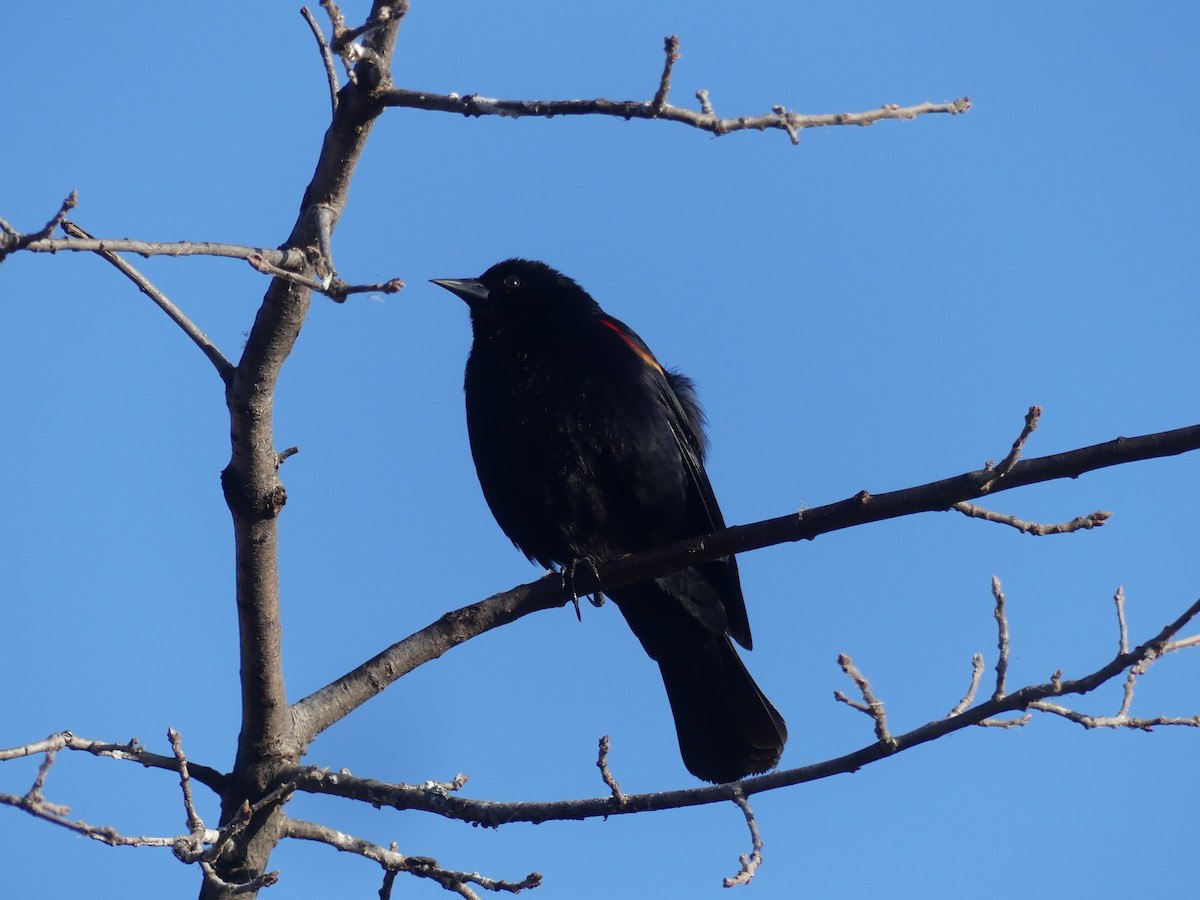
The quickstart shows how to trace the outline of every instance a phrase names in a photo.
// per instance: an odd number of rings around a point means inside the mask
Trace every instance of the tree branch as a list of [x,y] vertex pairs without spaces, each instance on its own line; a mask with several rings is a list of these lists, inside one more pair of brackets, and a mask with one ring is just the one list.
[[[63,749],[88,753],[94,756],[134,762],[145,767],[178,772],[178,762],[176,758],[149,752],[135,739],[123,744],[93,740],[77,736],[68,730],[51,735],[44,740],[18,747],[0,750],[0,762],[42,753],[48,753]],[[226,784],[228,776],[212,768],[192,763],[189,768],[192,779],[201,782],[220,794]]]
[[[787,542],[811,540],[819,535],[859,525],[924,512],[949,510],[959,503],[982,495],[1062,478],[1073,478],[1089,471],[1139,460],[1169,456],[1200,449],[1200,427],[1196,426],[1132,438],[1117,438],[1108,442],[1055,455],[1019,461],[998,481],[992,469],[983,469],[916,487],[875,495],[863,491],[840,502],[751,524],[736,526],[650,551],[583,568],[576,573],[573,589],[577,595],[605,591],[666,574],[700,562]],[[298,739],[307,742],[412,669],[438,657],[467,640],[537,611],[563,605],[570,599],[563,596],[560,576],[552,574],[448,613],[421,630],[396,643],[362,665],[294,704]]]
[[1051,697],[1088,693],[1126,670],[1150,664],[1171,647],[1174,636],[1200,613],[1199,599],[1152,638],[1131,651],[1119,654],[1089,675],[1066,681],[1058,675],[1046,683],[1030,685],[957,714],[939,719],[892,738],[890,745],[878,740],[853,753],[819,763],[775,772],[734,783],[673,791],[623,795],[623,803],[612,796],[563,801],[537,802],[499,802],[466,798],[422,786],[397,785],[314,768],[297,767],[286,772],[300,790],[360,800],[373,805],[418,810],[489,827],[518,822],[540,823],[555,820],[576,820],[686,807],[735,800],[740,791],[745,796],[856,771],[864,766],[967,727],[983,724],[998,715],[1030,709]]
[[[155,256],[183,257],[188,256],[203,256],[244,260],[261,273],[286,280],[342,303],[348,295],[356,293],[395,293],[405,286],[398,277],[382,283],[364,284],[351,284],[332,276],[316,279],[304,274],[313,268],[314,260],[321,261],[323,255],[315,248],[310,252],[295,248],[267,249],[241,245],[202,241],[158,242],[128,239],[95,238],[71,223],[63,221],[63,227],[72,237],[58,239],[13,233],[9,235],[0,234],[0,248],[6,239],[10,245],[6,251],[0,250],[0,259],[7,252],[19,250],[52,254],[65,251],[98,253],[111,261],[111,254],[126,252],[148,257]],[[319,247],[322,233],[316,232]]]
[[962,114],[972,108],[968,97],[944,103],[924,103],[906,107],[890,104],[862,112],[808,115],[788,111],[781,105],[773,106],[771,114],[723,118],[716,116],[707,89],[695,92],[702,108],[698,111],[666,103],[674,67],[679,58],[679,41],[676,35],[664,39],[665,59],[663,71],[653,97],[648,101],[612,101],[600,98],[585,100],[517,100],[486,97],[479,94],[442,94],[393,88],[381,93],[380,99],[387,106],[457,113],[471,117],[491,115],[513,118],[591,115],[612,116],[626,119],[663,119],[687,125],[719,136],[737,131],[779,129],[787,133],[793,144],[799,144],[799,132],[805,129],[847,125],[867,126],[886,119],[910,120],[926,114]]
[[308,266],[307,255],[298,248],[269,249],[217,242],[197,241],[159,242],[129,239],[94,238],[79,229],[80,237],[60,238],[46,237],[31,241],[21,248],[30,252],[54,254],[60,252],[134,253],[144,257],[161,256],[177,257],[202,256],[248,260],[260,258],[281,269],[293,272],[301,272]]
[[538,887],[543,877],[535,871],[519,882],[511,882],[489,878],[476,872],[468,873],[443,868],[434,858],[410,856],[399,853],[394,842],[389,850],[357,836],[348,834],[320,824],[293,818],[288,818],[285,837],[322,843],[337,850],[362,856],[378,863],[388,872],[404,872],[436,881],[448,890],[456,890],[468,897],[476,896],[467,885],[475,884],[495,892],[519,893],[526,889]]
[[382,94],[381,99],[387,106],[457,113],[471,118],[491,115],[511,118],[595,115],[632,119],[660,119],[687,125],[720,136],[737,131],[779,129],[793,137],[804,129],[850,125],[867,126],[883,120],[909,120],[928,114],[962,114],[972,108],[968,97],[942,103],[923,103],[906,107],[890,104],[857,113],[805,114],[790,112],[777,105],[770,114],[721,118],[711,111],[711,102],[699,111],[664,103],[661,109],[656,109],[654,101],[612,101],[600,98],[585,100],[528,100],[498,99],[475,94],[462,95],[427,92],[393,88]]
[[[310,309],[310,287],[277,277],[266,292],[226,395],[230,417],[231,459],[222,473],[222,488],[233,519],[236,556],[235,581],[239,628],[242,721],[232,779],[222,796],[222,822],[234,819],[244,798],[259,796],[277,782],[281,764],[299,759],[300,745],[296,740],[285,689],[281,644],[278,539],[278,517],[288,497],[279,476],[279,460],[273,426],[275,385]],[[325,224],[331,231],[345,207],[352,175],[382,108],[374,92],[389,79],[394,44],[406,5],[377,0],[373,4],[356,79],[342,93],[291,232],[283,246],[304,249],[318,244],[316,207],[326,210]],[[244,834],[216,864],[226,882],[245,883],[264,872],[270,853],[282,835],[285,818],[278,803],[250,822]],[[229,892],[206,884],[201,898],[212,900]],[[312,275],[311,263],[301,275]]]
[[[223,381],[228,384],[233,375],[234,367],[207,335],[164,294],[134,267],[109,250],[96,250],[98,254],[133,282],[141,292],[151,299],[196,345],[210,361]],[[63,220],[61,224],[65,232],[74,238],[91,239],[91,235],[70,221]]]

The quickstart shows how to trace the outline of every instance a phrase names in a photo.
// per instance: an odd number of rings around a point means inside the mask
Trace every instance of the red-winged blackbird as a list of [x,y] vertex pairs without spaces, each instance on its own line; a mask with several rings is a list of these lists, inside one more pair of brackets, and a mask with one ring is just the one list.
[[[691,379],[662,367],[642,340],[628,326],[608,315],[576,282],[540,262],[512,258],[489,268],[479,279],[433,280],[469,304],[474,340],[465,373],[466,412],[471,448],[484,495],[500,527],[529,558],[549,568],[640,552],[725,526],[702,462],[706,448],[704,420]],[[658,662],[675,720],[683,762],[697,778],[726,783],[777,765],[786,739],[786,724],[746,670],[729,638],[750,649],[751,637],[735,559],[728,557],[610,592],[611,596],[649,656]]]

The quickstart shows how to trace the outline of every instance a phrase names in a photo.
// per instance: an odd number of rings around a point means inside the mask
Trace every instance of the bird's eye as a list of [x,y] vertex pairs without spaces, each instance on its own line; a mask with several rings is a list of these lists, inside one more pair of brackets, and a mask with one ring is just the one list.
[[511,275],[504,278],[503,282],[504,286],[510,289],[515,289],[521,287],[521,282],[518,277]]

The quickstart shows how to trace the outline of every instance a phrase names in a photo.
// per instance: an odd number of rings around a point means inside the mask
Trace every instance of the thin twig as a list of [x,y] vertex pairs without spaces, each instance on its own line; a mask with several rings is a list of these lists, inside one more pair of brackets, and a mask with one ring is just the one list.
[[741,866],[739,873],[733,877],[726,877],[723,881],[723,886],[729,888],[739,884],[749,884],[762,862],[762,852],[763,844],[753,811],[749,804],[743,791],[739,785],[734,784],[732,800],[741,810],[745,817],[750,834],[752,848],[750,854],[740,854],[739,859]]
[[73,737],[70,730],[53,734],[43,740],[12,748],[0,749],[0,762],[42,753],[47,753],[55,751],[67,746]]
[[[379,896],[380,900],[390,900],[391,897],[395,879],[399,871],[392,868],[386,868],[384,874],[383,881],[379,891]],[[396,843],[392,841],[391,848],[394,852],[396,848]]]
[[168,728],[167,736],[177,761],[181,788],[189,830],[194,834],[203,833],[204,829],[204,823],[195,809],[187,760],[183,750],[181,736],[174,728]]
[[258,272],[293,283],[330,298],[338,302],[344,302],[348,295],[359,293],[396,293],[406,286],[398,277],[382,283],[359,285],[352,285],[335,278],[324,280],[318,280],[297,272],[278,267],[266,256],[251,254],[245,260]]
[[1119,632],[1119,653],[1123,654],[1128,652],[1128,632],[1124,606],[1125,606],[1125,596],[1123,586],[1119,586],[1114,596],[1114,600]]
[[322,290],[327,290],[335,277],[336,271],[333,260],[332,247],[332,232],[338,217],[337,212],[328,205],[318,203],[313,206],[311,211],[314,217],[319,255],[316,266],[318,274],[321,278]]
[[600,770],[604,783],[611,790],[613,799],[617,806],[624,806],[625,798],[620,789],[619,784],[611,772],[608,765],[608,757],[610,749],[610,739],[608,735],[604,735],[599,740],[599,753],[596,765]]
[[1029,437],[1036,428],[1042,411],[1040,406],[1030,406],[1027,412],[1022,430],[1018,437],[1014,442],[1010,451],[1002,461],[993,470],[993,475],[981,486],[985,493],[997,482],[1004,478],[1012,469],[1020,458],[1024,445]]
[[968,516],[996,523],[1008,525],[1024,533],[1040,536],[1071,533],[1103,526],[1112,514],[1106,511],[1097,511],[1061,524],[1043,524],[1026,521],[1010,515],[998,513],[964,501],[955,504],[950,508]]
[[380,93],[381,102],[389,106],[448,112],[474,117],[492,115],[512,118],[599,115],[630,119],[661,119],[677,122],[720,136],[738,131],[776,129],[785,131],[794,141],[796,133],[811,128],[854,125],[865,126],[884,120],[911,120],[929,114],[963,114],[971,108],[970,99],[965,97],[946,103],[923,103],[907,107],[891,104],[863,112],[809,115],[792,112],[725,118],[716,117],[701,97],[701,112],[667,103],[657,110],[653,101],[612,101],[600,98],[589,100],[517,100],[494,98],[476,94],[442,94],[393,88]]
[[338,104],[338,82],[335,64],[330,46],[314,16],[307,6],[303,6],[300,11],[308,24],[317,42],[322,58],[326,73],[330,93],[331,107],[331,113],[336,115]]
[[177,841],[178,837],[156,837],[140,835],[123,835],[110,826],[93,826],[81,820],[72,821],[66,818],[69,813],[69,808],[44,801],[33,801],[26,797],[20,797],[0,792],[0,804],[22,809],[35,817],[67,829],[75,833],[111,846],[157,847],[172,848]]
[[386,282],[360,285],[352,285],[333,277],[327,288],[321,292],[337,302],[344,302],[349,295],[360,293],[375,293],[394,294],[405,288],[405,284],[400,278],[394,278]]
[[850,657],[845,653],[839,654],[838,661],[840,667],[854,682],[862,694],[864,703],[860,704],[853,701],[840,692],[835,692],[835,698],[871,716],[874,722],[876,736],[881,744],[891,747],[895,747],[895,742],[889,734],[884,704],[876,698],[867,679],[857,668]]
[[134,239],[86,238],[55,238],[48,237],[27,243],[21,248],[31,252],[55,254],[61,252],[96,252],[133,253],[146,258],[157,256],[179,257],[204,256],[217,258],[247,260],[252,257],[261,258],[280,268],[295,272],[301,271],[309,264],[306,255],[298,249],[270,249],[218,242],[202,241],[155,242]]
[[1002,700],[1006,695],[1006,681],[1009,662],[1010,640],[1007,618],[1005,609],[1006,601],[999,578],[994,576],[992,580],[992,592],[995,600],[994,615],[997,623],[998,635],[998,658],[996,666],[996,685],[993,695],[993,700]]
[[21,234],[7,222],[0,220],[0,229],[5,235],[0,241],[0,262],[9,254],[17,250],[26,249],[33,244],[50,238],[56,228],[63,223],[68,212],[77,206],[78,196],[77,191],[73,190],[64,200],[55,214],[39,231],[26,234]]
[[787,132],[793,145],[799,145],[800,139],[798,131],[788,118],[789,114],[785,107],[781,105],[774,105],[771,111],[779,117],[781,127]]
[[1162,649],[1163,654],[1195,646],[1200,645],[1200,634],[1186,638],[1171,642]]
[[395,842],[387,849],[362,838],[323,825],[300,819],[287,818],[285,836],[289,838],[326,844],[340,851],[359,855],[378,863],[387,871],[404,872],[433,880],[449,890],[453,890],[467,897],[477,897],[467,885],[474,884],[491,891],[517,893],[540,885],[542,877],[538,872],[531,873],[518,883],[486,877],[477,872],[462,872],[444,868],[436,860],[429,857],[407,856],[397,851]]
[[[0,750],[0,762],[63,748],[88,753],[94,756],[105,757],[137,763],[145,767],[177,772],[179,766],[174,758],[149,752],[134,739],[126,743],[114,743],[89,739],[77,736],[68,731],[51,734],[47,739],[19,747]],[[189,764],[189,771],[192,778],[219,793],[225,788],[227,776],[208,766]]]
[[948,714],[947,719],[959,715],[969,708],[974,701],[985,667],[984,657],[977,652],[972,658],[972,676],[967,693]]
[[671,35],[664,39],[665,62],[658,88],[651,102],[651,110],[656,114],[660,114],[665,107],[670,87],[673,68],[679,57],[679,39],[677,35]]
[[[235,368],[203,331],[190,320],[172,301],[131,265],[111,251],[97,250],[98,254],[133,282],[138,288],[167,314],[201,350],[214,366],[222,380],[228,385],[235,373]],[[63,220],[61,224],[65,232],[73,237],[92,239],[91,235],[70,221]]]
[[1053,714],[1074,722],[1088,729],[1103,728],[1115,729],[1122,728],[1134,730],[1148,731],[1160,726],[1177,726],[1200,727],[1200,715],[1189,717],[1175,717],[1159,716],[1147,718],[1138,718],[1119,713],[1113,716],[1093,716],[1080,713],[1049,701],[1037,701],[1029,705],[1031,709]]

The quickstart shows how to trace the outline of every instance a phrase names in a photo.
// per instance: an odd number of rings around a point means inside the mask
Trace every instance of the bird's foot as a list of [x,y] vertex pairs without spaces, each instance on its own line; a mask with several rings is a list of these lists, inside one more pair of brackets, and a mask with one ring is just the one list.
[[[580,565],[586,564],[597,582],[599,582],[599,573],[596,563],[591,559],[586,557],[581,559],[575,559],[561,569],[562,585],[563,592],[568,595],[575,608],[577,620],[582,621],[579,600],[580,596],[575,585],[575,574]],[[598,608],[604,604],[604,596],[601,591],[597,590],[587,596],[591,604]]]

